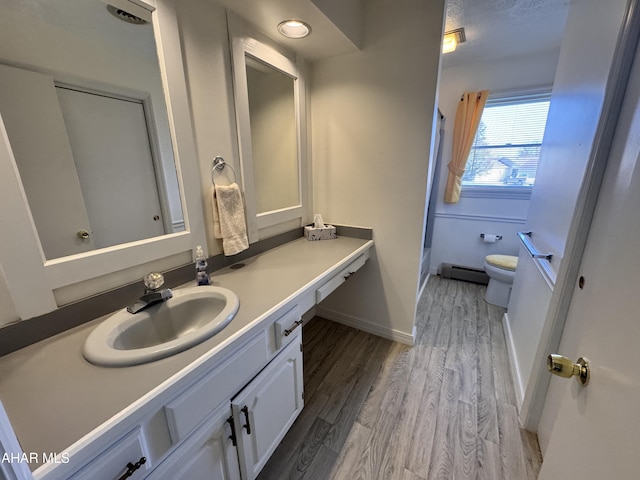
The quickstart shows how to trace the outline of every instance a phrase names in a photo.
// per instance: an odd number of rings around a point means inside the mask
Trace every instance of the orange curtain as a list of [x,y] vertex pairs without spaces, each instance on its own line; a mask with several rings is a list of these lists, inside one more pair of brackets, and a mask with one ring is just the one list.
[[449,173],[444,198],[445,203],[457,203],[459,199],[462,185],[462,177],[464,174],[467,161],[480,121],[482,114],[489,92],[487,89],[479,92],[466,92],[462,95],[457,109],[454,127],[452,159],[448,165]]

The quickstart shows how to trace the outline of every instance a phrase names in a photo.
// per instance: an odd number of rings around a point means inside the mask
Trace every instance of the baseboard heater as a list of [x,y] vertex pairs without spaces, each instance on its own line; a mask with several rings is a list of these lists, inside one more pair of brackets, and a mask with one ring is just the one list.
[[442,278],[446,278],[465,281],[475,283],[486,285],[489,281],[489,277],[483,270],[464,266],[447,263],[442,263],[440,274]]

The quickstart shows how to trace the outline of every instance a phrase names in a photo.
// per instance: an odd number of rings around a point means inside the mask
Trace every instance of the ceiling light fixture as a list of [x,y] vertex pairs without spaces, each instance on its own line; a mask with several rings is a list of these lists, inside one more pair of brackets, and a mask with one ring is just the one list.
[[311,27],[304,22],[298,20],[290,19],[291,20],[286,20],[278,24],[278,30],[283,36],[296,39],[303,38],[307,36],[311,33]]
[[466,41],[465,33],[463,28],[459,28],[457,29],[445,32],[443,39],[442,46],[442,54],[456,51],[457,45]]

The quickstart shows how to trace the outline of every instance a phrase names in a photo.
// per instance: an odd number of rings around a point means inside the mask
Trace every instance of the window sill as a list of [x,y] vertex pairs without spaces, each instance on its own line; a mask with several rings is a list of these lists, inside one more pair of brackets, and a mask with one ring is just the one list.
[[462,197],[477,198],[515,199],[522,200],[527,200],[531,198],[532,187],[514,186],[475,186],[463,185],[460,196]]

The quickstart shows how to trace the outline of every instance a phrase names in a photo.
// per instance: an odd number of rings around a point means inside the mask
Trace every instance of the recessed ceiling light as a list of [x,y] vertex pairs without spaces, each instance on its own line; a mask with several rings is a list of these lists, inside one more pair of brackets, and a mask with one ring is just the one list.
[[442,46],[442,53],[447,53],[455,51],[457,47],[457,45],[466,41],[465,33],[463,28],[459,28],[457,29],[445,32],[443,39]]
[[307,36],[311,33],[311,27],[304,22],[297,20],[292,19],[281,22],[277,27],[279,32],[284,36],[290,38],[303,38]]

